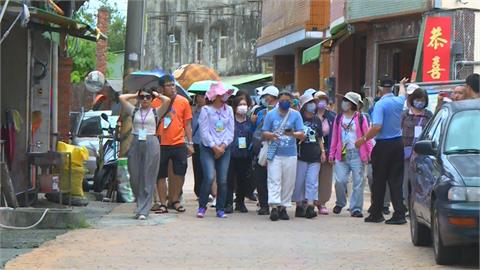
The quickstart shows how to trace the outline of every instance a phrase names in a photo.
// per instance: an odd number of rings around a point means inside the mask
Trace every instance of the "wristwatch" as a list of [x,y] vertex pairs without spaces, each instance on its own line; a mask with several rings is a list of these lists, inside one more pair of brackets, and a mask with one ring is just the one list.
[[187,145],[194,145],[194,143],[192,142],[187,142]]

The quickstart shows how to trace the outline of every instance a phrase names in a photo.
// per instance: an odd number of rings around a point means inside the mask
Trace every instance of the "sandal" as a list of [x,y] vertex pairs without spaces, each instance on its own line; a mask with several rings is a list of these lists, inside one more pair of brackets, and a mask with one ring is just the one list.
[[155,211],[155,214],[161,214],[168,213],[168,210],[166,206],[162,204],[160,206],[159,204],[158,210]]
[[181,213],[186,211],[186,210],[180,203],[180,201],[176,201],[172,203],[171,204],[171,209],[176,210],[176,211]]
[[150,211],[154,211],[153,212],[160,210],[160,208],[161,204],[157,202],[155,202],[153,206],[152,206]]

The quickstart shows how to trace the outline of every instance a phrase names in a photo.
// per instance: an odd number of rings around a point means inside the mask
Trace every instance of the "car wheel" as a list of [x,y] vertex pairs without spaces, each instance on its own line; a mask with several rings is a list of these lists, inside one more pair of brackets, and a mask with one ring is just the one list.
[[460,255],[460,251],[459,247],[448,247],[443,244],[441,237],[439,225],[439,220],[438,213],[435,208],[433,208],[432,229],[432,233],[434,253],[436,263],[440,265],[450,265],[455,263],[459,261]]
[[410,204],[409,202],[410,214],[410,226],[411,240],[414,246],[428,246],[430,245],[432,241],[431,236],[431,232],[429,228],[423,224],[419,224],[416,213],[413,206],[413,198],[411,194],[409,197]]

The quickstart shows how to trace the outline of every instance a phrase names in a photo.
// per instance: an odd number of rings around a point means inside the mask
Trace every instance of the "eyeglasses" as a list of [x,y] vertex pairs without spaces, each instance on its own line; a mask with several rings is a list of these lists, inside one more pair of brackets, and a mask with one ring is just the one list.
[[150,95],[138,95],[138,99],[143,100],[149,100],[153,97]]

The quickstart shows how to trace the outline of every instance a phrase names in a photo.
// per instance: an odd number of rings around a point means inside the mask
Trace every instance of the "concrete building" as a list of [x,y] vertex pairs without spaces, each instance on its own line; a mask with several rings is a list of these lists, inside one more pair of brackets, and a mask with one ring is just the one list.
[[329,59],[325,58],[321,61],[312,61],[302,65],[302,52],[307,48],[325,39],[330,35],[328,30],[330,22],[329,17],[330,5],[329,1],[315,0],[299,0],[295,1],[287,0],[264,0],[262,11],[262,26],[261,35],[258,40],[257,49],[257,56],[261,58],[273,59],[273,83],[278,86],[286,89],[303,91],[308,88],[321,89],[325,88],[324,79],[328,76],[329,68]]
[[260,73],[262,69],[261,60],[256,58],[256,43],[260,33],[261,0],[207,0],[203,1],[183,0],[150,0],[145,2],[144,51],[141,69],[149,69],[160,68],[173,71],[182,64],[199,63],[214,68],[220,75],[224,76],[254,73]]
[[[436,16],[450,17],[452,22],[451,27],[450,60],[450,73],[447,77],[451,80],[464,78],[473,72],[479,72],[480,48],[480,2],[474,1],[438,0],[439,1],[419,0],[385,1],[379,0],[331,0],[330,13],[330,28],[331,37],[325,42],[317,45],[318,51],[322,50],[322,57],[316,57],[320,61],[329,54],[330,62],[330,95],[343,94],[349,91],[365,91],[367,95],[373,96],[379,81],[382,77],[386,75],[398,81],[405,77],[411,77],[415,66],[415,58],[421,59],[422,53],[422,23],[427,16]],[[422,77],[417,77],[417,81],[422,81]]]

